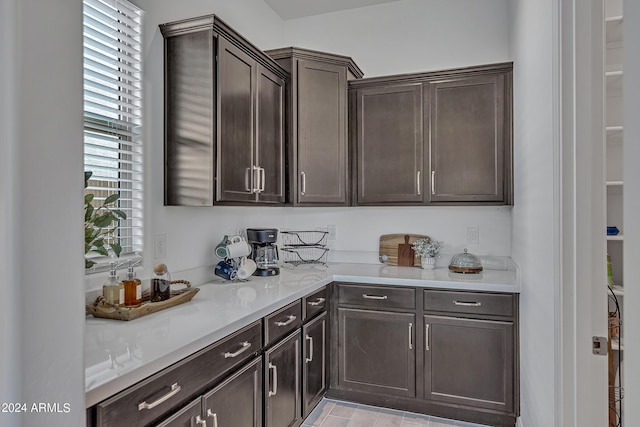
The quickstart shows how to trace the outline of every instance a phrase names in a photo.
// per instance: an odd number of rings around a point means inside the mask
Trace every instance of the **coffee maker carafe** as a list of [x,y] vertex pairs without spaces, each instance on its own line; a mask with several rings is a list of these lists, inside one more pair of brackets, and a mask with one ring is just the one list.
[[255,261],[257,268],[253,275],[258,276],[273,276],[279,274],[278,262],[279,258],[276,244],[278,230],[270,228],[251,228],[246,230],[247,240],[251,246],[252,250],[250,257]]

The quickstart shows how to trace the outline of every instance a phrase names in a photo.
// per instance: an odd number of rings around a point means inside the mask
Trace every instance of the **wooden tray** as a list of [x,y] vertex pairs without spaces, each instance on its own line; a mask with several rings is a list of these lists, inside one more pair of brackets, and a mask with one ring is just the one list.
[[152,313],[190,301],[199,291],[199,288],[187,288],[179,290],[171,290],[171,296],[168,300],[157,302],[150,302],[148,291],[143,292],[143,304],[139,307],[128,308],[124,307],[115,307],[105,304],[101,296],[92,304],[86,305],[86,311],[97,318],[105,318],[128,321]]
[[[405,244],[405,236],[409,236],[408,243],[411,244],[421,238],[428,238],[430,236],[405,233],[403,234],[394,234],[382,235],[380,236],[379,251],[379,262],[391,265],[398,265],[398,253],[399,245]],[[421,266],[421,261],[420,257],[416,255],[414,258],[413,266]]]

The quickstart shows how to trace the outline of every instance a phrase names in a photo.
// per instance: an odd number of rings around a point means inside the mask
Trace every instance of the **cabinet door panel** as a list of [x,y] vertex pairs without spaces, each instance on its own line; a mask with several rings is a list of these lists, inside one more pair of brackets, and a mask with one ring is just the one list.
[[284,93],[285,81],[259,65],[258,70],[258,86],[257,119],[256,164],[262,169],[261,174],[257,179],[261,190],[258,197],[260,201],[267,202],[284,203]]
[[256,176],[253,147],[255,85],[257,64],[253,59],[222,37],[218,37],[218,96],[217,173],[217,201],[252,201],[256,199],[256,195],[252,190],[255,186]]
[[338,351],[339,363],[338,386],[343,389],[386,394],[396,396],[415,397],[415,315],[413,314],[338,308],[339,336]]
[[406,84],[377,88],[360,89],[357,93],[357,148],[358,152],[357,181],[358,188],[357,204],[373,204],[407,202],[421,203],[423,199],[423,117],[422,84]]
[[502,411],[509,413],[513,412],[514,362],[514,334],[512,322],[507,322],[437,316],[424,316],[425,328],[425,368],[425,398],[436,401],[459,404]]
[[286,427],[299,425],[301,418],[300,350],[301,346],[299,329],[265,353],[264,383],[265,387],[264,395],[265,401],[265,423],[267,427]]
[[496,75],[443,81],[430,83],[431,121],[431,201],[435,202],[460,201],[503,201],[505,196],[504,183],[505,151],[505,123],[504,100],[505,84],[503,75]]
[[328,341],[327,330],[327,316],[325,312],[307,324],[303,326],[303,418],[307,417],[309,414],[322,398],[327,388],[327,372],[326,349]]
[[347,204],[347,137],[346,110],[347,80],[345,67],[308,60],[299,60],[297,64],[298,82],[298,115],[297,119],[298,151],[298,191],[296,195],[298,203],[318,203]]
[[203,414],[208,424],[213,426],[262,427],[262,358],[258,358],[205,395],[203,401]]

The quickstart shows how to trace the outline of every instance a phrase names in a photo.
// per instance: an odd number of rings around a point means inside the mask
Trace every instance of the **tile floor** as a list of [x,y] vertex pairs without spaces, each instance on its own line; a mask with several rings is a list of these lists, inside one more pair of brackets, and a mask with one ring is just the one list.
[[429,427],[486,427],[481,425],[458,421],[454,421],[431,416],[346,402],[338,401],[324,398],[301,425],[305,427]]

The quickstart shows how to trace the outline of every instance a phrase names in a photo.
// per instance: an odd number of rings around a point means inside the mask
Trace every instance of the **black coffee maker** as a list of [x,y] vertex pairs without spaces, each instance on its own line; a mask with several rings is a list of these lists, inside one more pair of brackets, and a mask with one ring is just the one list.
[[276,245],[278,229],[269,228],[251,228],[246,230],[247,240],[251,246],[252,250],[250,257],[255,261],[257,268],[253,275],[258,276],[271,276],[278,275],[280,271],[278,267],[278,250]]

